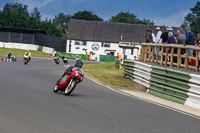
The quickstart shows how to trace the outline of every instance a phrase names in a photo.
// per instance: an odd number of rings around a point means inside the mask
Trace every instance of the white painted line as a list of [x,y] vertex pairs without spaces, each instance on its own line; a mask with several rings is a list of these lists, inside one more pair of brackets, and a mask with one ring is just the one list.
[[173,108],[159,103],[148,100],[143,98],[132,95],[121,91],[116,89],[114,89],[108,86],[102,84],[89,77],[85,75],[85,77],[100,85],[105,87],[111,90],[124,95],[135,98],[141,100],[148,102],[153,104],[158,105],[165,108],[178,112],[189,116],[200,120],[200,117],[186,112]]

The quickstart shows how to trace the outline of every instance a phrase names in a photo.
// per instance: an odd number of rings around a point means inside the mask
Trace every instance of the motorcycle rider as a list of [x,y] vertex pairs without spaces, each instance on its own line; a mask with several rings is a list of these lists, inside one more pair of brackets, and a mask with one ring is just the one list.
[[11,51],[7,56],[8,59],[11,59],[12,53],[11,55]]
[[70,66],[70,67],[66,69],[63,75],[67,74],[68,75],[72,74],[73,72],[73,68],[75,68],[75,67],[79,69],[81,69],[83,64],[84,63],[80,60],[79,56],[76,56],[75,61],[75,65],[74,66]]
[[29,56],[29,60],[31,60],[31,53],[29,51],[30,50],[25,51],[24,57],[25,56]]
[[83,62],[81,61],[79,56],[77,55],[76,54],[75,63],[74,67],[78,67],[82,68]]
[[63,55],[62,58],[64,64],[68,64],[67,57],[66,59]]

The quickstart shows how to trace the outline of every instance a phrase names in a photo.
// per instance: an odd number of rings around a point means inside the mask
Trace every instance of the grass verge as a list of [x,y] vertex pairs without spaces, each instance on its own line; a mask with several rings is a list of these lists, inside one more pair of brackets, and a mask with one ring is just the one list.
[[136,87],[137,84],[131,80],[124,77],[123,71],[118,69],[115,69],[115,63],[113,62],[105,62],[107,63],[97,64],[92,64],[84,65],[83,68],[85,72],[86,75],[92,78],[105,85],[109,86],[113,88],[122,89],[129,89],[139,90],[143,91],[141,90],[143,89]]
[[[5,48],[0,48],[0,55],[8,55],[11,51],[12,55],[17,56],[23,56],[26,50],[15,49]],[[32,58],[33,57],[41,57],[48,58],[52,56],[48,55],[50,54],[44,53],[41,51],[34,51],[30,50]]]

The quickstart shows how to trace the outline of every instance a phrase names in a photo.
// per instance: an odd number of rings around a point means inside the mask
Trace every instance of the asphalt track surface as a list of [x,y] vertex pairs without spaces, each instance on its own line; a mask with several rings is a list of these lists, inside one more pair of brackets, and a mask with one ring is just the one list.
[[[34,57],[28,65],[24,65],[20,57],[17,62],[11,63],[0,62],[0,133],[200,133],[200,119],[195,118],[169,109],[128,96],[113,91],[94,82],[87,78],[85,78],[83,82],[77,85],[76,89],[74,91],[69,97],[61,93],[53,93],[53,87],[57,79],[59,79],[65,69],[62,62],[58,65],[55,64],[53,60],[47,59],[35,59]],[[71,64],[74,63],[70,61]]]

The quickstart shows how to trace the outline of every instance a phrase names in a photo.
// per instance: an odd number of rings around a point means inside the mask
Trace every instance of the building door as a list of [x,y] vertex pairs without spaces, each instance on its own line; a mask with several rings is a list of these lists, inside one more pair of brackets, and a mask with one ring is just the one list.
[[107,55],[109,55],[114,56],[114,52],[111,52],[107,53]]
[[110,52],[110,55],[114,56],[114,52]]

